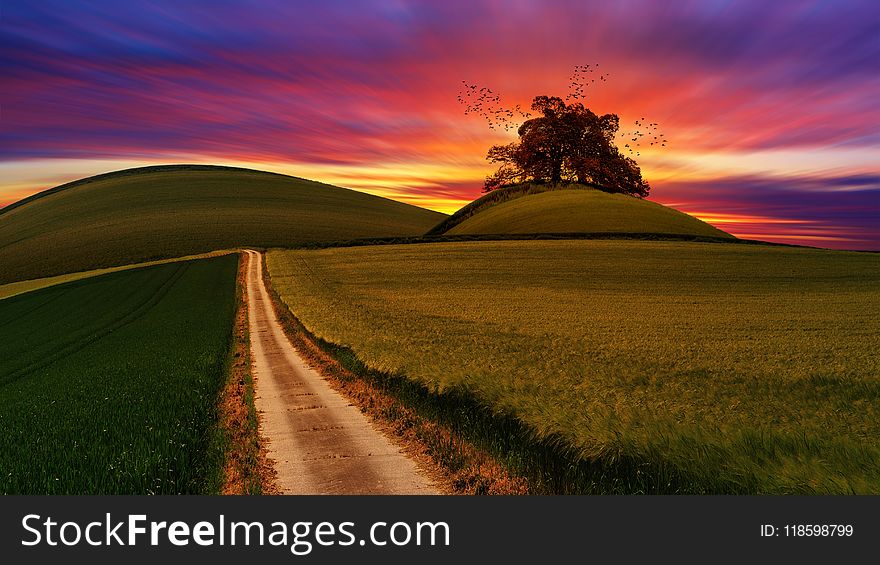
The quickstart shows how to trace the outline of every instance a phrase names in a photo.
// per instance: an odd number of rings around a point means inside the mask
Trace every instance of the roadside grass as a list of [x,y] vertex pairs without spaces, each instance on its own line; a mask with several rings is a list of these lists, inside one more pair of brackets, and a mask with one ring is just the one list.
[[276,472],[268,458],[264,443],[259,432],[259,422],[254,399],[255,391],[251,366],[249,325],[247,315],[248,308],[246,299],[247,255],[242,253],[239,260],[236,291],[236,307],[232,345],[229,351],[227,380],[220,395],[219,406],[220,428],[223,434],[225,459],[223,484],[220,490],[221,494],[242,495],[277,494],[279,491],[275,482]]
[[0,209],[0,284],[245,246],[260,248],[376,237],[418,236],[444,218],[443,214],[364,193],[284,175],[225,167],[181,165],[138,168],[76,181]]
[[155,494],[219,492],[223,479],[225,439],[218,425],[218,396],[227,376],[235,303],[236,254],[209,259],[174,263],[114,273],[50,287],[0,301],[0,427],[0,492],[7,494]]
[[469,440],[530,481],[530,492],[577,493],[880,493],[880,256],[809,249],[674,242],[606,241],[595,240],[449,243],[270,252],[266,258],[273,285],[305,328],[366,369],[381,374],[391,389],[410,388],[411,403],[425,406]]

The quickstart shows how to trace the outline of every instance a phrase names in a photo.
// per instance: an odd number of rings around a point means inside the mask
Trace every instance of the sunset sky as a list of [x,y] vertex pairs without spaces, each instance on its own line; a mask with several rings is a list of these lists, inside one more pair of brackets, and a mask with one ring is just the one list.
[[876,2],[698,1],[689,2],[491,1],[156,1],[152,2],[5,0],[0,9],[0,206],[74,178],[145,164],[194,162],[236,165],[288,173],[451,212],[480,194],[483,179],[493,168],[484,158],[489,146],[514,139],[514,134],[493,132],[476,116],[465,116],[456,98],[462,80],[493,88],[507,105],[527,104],[535,94],[565,95],[574,65],[598,63],[609,79],[588,89],[586,104],[598,113],[617,112],[625,129],[642,116],[659,123],[669,143],[662,151],[643,150],[637,159],[653,188],[650,199],[682,209],[742,237],[846,249],[880,249],[880,8]]

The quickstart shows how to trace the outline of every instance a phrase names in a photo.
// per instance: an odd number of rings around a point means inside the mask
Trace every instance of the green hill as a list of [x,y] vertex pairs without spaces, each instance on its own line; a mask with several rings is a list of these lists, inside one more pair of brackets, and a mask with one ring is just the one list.
[[0,284],[9,282],[242,246],[267,247],[368,238],[420,235],[444,218],[443,214],[372,195],[284,175],[237,168],[194,165],[172,165],[124,170],[76,181],[43,192],[0,210]]
[[660,204],[620,194],[612,194],[582,186],[566,186],[554,188],[524,186],[495,191],[472,203],[431,230],[431,235],[542,234],[585,233],[611,233],[681,235],[720,238],[733,238],[729,234],[691,216]]

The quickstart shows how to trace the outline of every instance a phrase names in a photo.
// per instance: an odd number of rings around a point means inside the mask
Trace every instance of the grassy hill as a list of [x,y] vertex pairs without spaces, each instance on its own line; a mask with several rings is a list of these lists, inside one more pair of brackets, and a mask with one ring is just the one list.
[[267,247],[364,238],[419,235],[444,218],[443,214],[372,195],[284,175],[237,168],[194,165],[176,165],[132,169],[91,177],[50,189],[0,210],[0,284],[85,270],[185,255],[241,246]]
[[574,185],[555,187],[525,185],[493,192],[467,206],[431,230],[430,234],[439,235],[602,233],[659,234],[696,236],[716,238],[733,238],[729,234],[682,212],[656,203],[620,194],[611,194],[587,187]]

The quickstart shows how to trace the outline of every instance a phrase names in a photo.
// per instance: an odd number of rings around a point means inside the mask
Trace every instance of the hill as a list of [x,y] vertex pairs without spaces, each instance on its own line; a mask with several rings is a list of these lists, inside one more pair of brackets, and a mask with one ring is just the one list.
[[691,216],[660,204],[620,194],[612,194],[580,185],[550,187],[525,185],[492,192],[467,206],[431,230],[429,234],[436,235],[607,233],[682,235],[716,238],[733,238],[729,234]]
[[193,254],[241,246],[268,247],[369,238],[419,235],[443,218],[443,214],[372,195],[290,176],[238,168],[194,165],[172,165],[124,170],[79,180],[40,193],[0,210],[0,284],[4,283],[118,265]]

